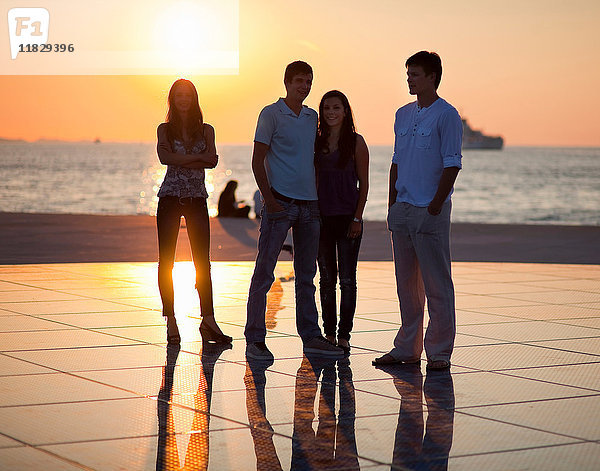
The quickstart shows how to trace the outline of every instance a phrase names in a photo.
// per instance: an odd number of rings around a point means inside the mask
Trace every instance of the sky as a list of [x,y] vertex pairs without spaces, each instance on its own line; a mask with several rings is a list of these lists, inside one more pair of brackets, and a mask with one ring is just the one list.
[[[312,91],[305,103],[315,109],[326,90],[339,89],[350,98],[358,130],[371,145],[392,145],[394,110],[415,99],[407,93],[405,59],[421,49],[439,52],[444,66],[439,95],[454,105],[471,126],[492,135],[503,135],[508,146],[600,146],[600,56],[597,27],[600,22],[600,2],[590,0],[472,1],[468,0],[413,2],[398,0],[305,0],[301,2],[272,0],[239,0],[239,26],[233,33],[217,21],[203,27],[209,38],[218,34],[238,40],[239,68],[237,75],[195,72],[176,44],[183,39],[174,34],[161,42],[167,73],[173,57],[181,58],[169,75],[7,75],[0,68],[0,138],[34,140],[41,139],[124,141],[154,141],[157,125],[165,118],[167,93],[174,80],[182,76],[195,82],[206,121],[215,127],[218,144],[251,144],[259,110],[284,95],[283,74],[286,64],[297,59],[308,61],[315,71]],[[111,46],[146,37],[148,26],[124,16],[123,27],[110,32]],[[0,12],[5,19],[7,9],[15,6],[28,6],[27,2],[3,1]],[[0,53],[9,56],[8,38],[0,38]]]

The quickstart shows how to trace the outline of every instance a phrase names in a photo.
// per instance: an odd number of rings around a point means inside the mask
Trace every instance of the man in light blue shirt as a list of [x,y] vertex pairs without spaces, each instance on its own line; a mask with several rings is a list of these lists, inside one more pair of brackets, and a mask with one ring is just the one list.
[[265,316],[266,308],[266,296],[274,280],[274,270],[278,257],[290,227],[293,235],[296,302],[296,326],[303,343],[304,352],[328,356],[343,356],[343,350],[327,341],[322,335],[318,322],[318,315],[315,300],[315,287],[313,281],[316,271],[320,227],[314,164],[314,145],[317,127],[317,113],[303,104],[311,89],[313,76],[312,68],[306,62],[296,61],[287,66],[284,77],[286,97],[264,108],[260,113],[256,130],[252,162],[253,173],[264,201],[260,229],[257,258],[248,296],[245,335],[247,344],[246,355],[250,359],[272,361],[274,357],[265,344],[266,330]]
[[[394,153],[390,170],[388,225],[392,238],[397,287],[402,323],[391,351],[373,361],[373,365],[419,363],[424,345],[428,361],[428,369],[449,369],[456,329],[454,291],[451,275],[450,244],[450,226],[451,196],[455,180],[461,167],[462,123],[457,110],[436,94],[442,72],[441,59],[435,52],[420,51],[406,60],[409,94],[417,96],[417,101],[404,106],[397,111],[394,125],[395,137]],[[425,296],[428,304],[429,322],[424,340],[423,331]]]

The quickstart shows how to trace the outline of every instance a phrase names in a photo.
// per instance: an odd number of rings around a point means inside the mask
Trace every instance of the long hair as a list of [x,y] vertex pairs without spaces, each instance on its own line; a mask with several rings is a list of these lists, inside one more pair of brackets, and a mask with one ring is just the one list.
[[[203,115],[199,105],[197,90],[191,81],[184,79],[178,79],[173,84],[170,89],[168,97],[168,109],[166,117],[167,129],[167,137],[172,145],[175,139],[183,141],[183,133],[184,127],[192,142],[195,142],[199,136],[204,137]],[[188,119],[185,124],[182,117],[174,104],[175,94],[180,87],[187,87],[192,91],[193,97]]]
[[338,143],[338,148],[340,153],[340,157],[338,164],[338,168],[344,168],[350,160],[354,159],[356,143],[356,133],[352,111],[347,97],[341,92],[337,90],[331,90],[324,94],[319,105],[319,119],[316,139],[315,142],[315,149],[316,153],[329,153],[328,138],[330,134],[330,130],[324,118],[324,103],[326,99],[333,98],[338,98],[342,103],[345,113],[340,132]]

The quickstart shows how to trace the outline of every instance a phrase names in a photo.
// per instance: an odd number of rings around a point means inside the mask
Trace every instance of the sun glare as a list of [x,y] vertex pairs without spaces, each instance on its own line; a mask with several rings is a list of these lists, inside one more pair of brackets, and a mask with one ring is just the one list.
[[209,25],[206,20],[207,19],[200,5],[189,2],[177,2],[170,5],[164,13],[163,21],[161,25],[162,38],[169,50],[194,50],[198,45],[202,43],[204,38],[209,32]]
[[[238,65],[232,63],[232,57],[237,58],[237,42],[231,42],[230,38],[237,38],[237,31],[229,31],[233,28],[237,29],[237,21],[232,22],[228,21],[232,16],[225,8],[230,3],[235,7],[238,2],[224,2],[224,6],[218,3],[182,0],[171,3],[159,12],[155,25],[155,32],[154,36],[156,49],[161,52],[161,58],[168,67],[172,67],[177,74],[188,74],[201,69],[224,68]],[[233,56],[231,51],[236,52]]]
[[173,271],[173,280],[175,295],[176,312],[186,313],[186,315],[193,314],[199,316],[198,308],[199,304],[198,294],[195,288],[195,281],[196,281],[194,264],[190,261],[181,261],[175,263]]

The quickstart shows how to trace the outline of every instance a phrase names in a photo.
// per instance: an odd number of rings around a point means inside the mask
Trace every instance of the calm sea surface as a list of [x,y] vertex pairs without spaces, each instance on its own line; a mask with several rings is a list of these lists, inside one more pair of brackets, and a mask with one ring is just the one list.
[[[167,169],[158,162],[154,144],[90,143],[8,143],[0,143],[0,212],[21,212],[100,214],[155,214],[157,203],[156,193]],[[510,147],[500,151],[484,151],[466,150],[463,155],[463,168],[458,177],[453,198],[453,218],[454,222],[600,225],[600,148],[550,148]],[[219,146],[220,161],[216,169],[207,171],[207,186],[210,194],[209,203],[211,214],[215,215],[218,196],[229,179],[238,180],[237,198],[251,203],[256,187],[250,168],[251,146]],[[370,220],[385,220],[388,173],[391,155],[391,146],[371,146],[370,191],[364,218]]]

